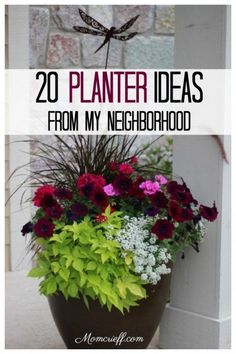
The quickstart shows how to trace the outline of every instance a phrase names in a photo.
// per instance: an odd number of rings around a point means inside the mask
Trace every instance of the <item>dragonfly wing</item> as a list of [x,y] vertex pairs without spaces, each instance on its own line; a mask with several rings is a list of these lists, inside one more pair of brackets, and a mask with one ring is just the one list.
[[94,29],[99,30],[103,32],[107,33],[109,30],[93,18],[92,17],[88,15],[80,9],[79,8],[79,12],[82,19],[86,24],[94,28]]
[[128,29],[132,26],[139,16],[138,14],[137,16],[136,16],[132,18],[126,23],[118,29],[114,31],[114,34],[119,34],[126,31]]
[[114,35],[113,34],[112,38],[118,39],[116,40],[126,41],[132,38],[136,35],[138,34],[138,32],[135,32],[131,33],[132,34],[122,36]]
[[105,34],[101,32],[96,31],[91,29],[89,29],[85,27],[77,26],[73,26],[73,29],[76,30],[76,31],[81,33],[94,35],[101,36],[105,36]]

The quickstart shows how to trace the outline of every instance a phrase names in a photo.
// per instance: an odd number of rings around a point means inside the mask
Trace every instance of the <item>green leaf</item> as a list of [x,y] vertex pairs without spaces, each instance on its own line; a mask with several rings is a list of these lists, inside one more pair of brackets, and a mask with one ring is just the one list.
[[48,281],[46,289],[47,295],[49,295],[55,293],[57,289],[57,285],[55,281],[53,280],[49,280],[51,281]]
[[127,254],[125,257],[125,262],[128,266],[132,264],[132,261],[133,259],[131,254]]
[[54,243],[52,246],[52,251],[54,256],[57,256],[59,253],[59,249],[58,244]]
[[100,298],[103,305],[105,305],[107,300],[106,295],[102,293],[100,293]]
[[86,274],[80,274],[80,276],[78,280],[77,281],[80,287],[83,288],[84,284],[85,285],[87,278],[85,275]]
[[95,274],[88,274],[87,278],[88,280],[91,284],[99,286],[101,281],[99,276]]
[[109,275],[108,271],[107,271],[104,267],[101,271],[100,275],[103,280],[107,280],[107,279]]
[[86,270],[94,270],[98,267],[97,266],[96,262],[92,261],[88,263],[86,267]]
[[60,269],[61,268],[59,263],[57,262],[52,262],[51,265],[52,270],[54,273],[58,273]]
[[60,243],[64,242],[63,241],[63,239],[61,235],[63,234],[55,234],[50,238],[50,242],[54,241]]
[[126,284],[120,280],[118,278],[117,283],[116,285],[119,291],[120,296],[123,298],[125,298],[127,293],[126,290]]
[[68,256],[66,260],[66,268],[68,268],[71,264],[73,260],[73,257],[72,256]]
[[82,245],[86,245],[90,243],[91,242],[88,236],[88,234],[80,234],[79,236],[79,240]]
[[87,308],[88,310],[89,308],[89,303],[86,295],[83,295],[83,299]]
[[72,265],[74,269],[80,272],[82,272],[84,268],[84,262],[80,259],[76,259],[74,260]]
[[102,281],[100,284],[100,288],[103,293],[109,296],[112,294],[112,288],[109,282],[105,281]]
[[102,253],[101,256],[102,263],[105,263],[109,258],[109,254],[107,253]]
[[71,253],[70,248],[67,246],[63,246],[65,247],[61,247],[60,253],[64,255],[70,255]]
[[80,255],[80,250],[78,246],[75,246],[72,251],[72,255],[74,258],[78,258]]
[[67,269],[60,269],[59,273],[60,277],[66,281],[68,281],[70,273],[71,272]]
[[135,284],[127,284],[126,283],[127,287],[131,293],[137,296],[142,298],[143,296],[144,298],[144,295],[142,287]]
[[108,217],[111,213],[111,206],[109,205],[108,204],[107,208],[106,208],[104,213],[103,214]]
[[27,275],[27,276],[32,277],[37,277],[35,278],[40,277],[38,278],[45,276],[47,274],[47,270],[42,268],[33,268]]
[[69,285],[67,291],[68,289],[68,295],[75,298],[76,296],[77,298],[78,292],[78,287],[74,281],[73,283],[72,283]]

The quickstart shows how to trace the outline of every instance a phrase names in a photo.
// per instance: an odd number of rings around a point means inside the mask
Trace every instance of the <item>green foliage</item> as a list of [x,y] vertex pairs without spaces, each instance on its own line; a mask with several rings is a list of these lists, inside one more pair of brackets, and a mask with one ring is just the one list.
[[139,276],[134,274],[133,269],[133,261],[132,254],[123,256],[119,243],[114,240],[108,238],[122,227],[120,212],[113,212],[111,215],[109,207],[104,213],[107,218],[105,222],[94,226],[88,216],[82,222],[78,223],[75,222],[71,225],[61,225],[57,223],[56,230],[53,236],[48,239],[43,239],[39,238],[35,241],[40,245],[41,249],[36,256],[37,267],[31,270],[28,275],[32,277],[44,277],[40,284],[40,294],[50,295],[62,292],[66,299],[70,297],[77,298],[82,297],[87,305],[89,305],[88,299],[98,299],[103,307],[105,304],[109,310],[114,306],[122,312],[133,306],[137,305],[137,301],[146,297],[146,292]]
[[159,171],[167,176],[171,176],[172,174],[172,165],[173,143],[173,139],[169,137],[170,138],[167,138],[165,143],[160,145],[156,147],[147,145],[144,146],[145,150],[141,157],[141,163],[145,164],[147,166],[151,166],[153,170]]

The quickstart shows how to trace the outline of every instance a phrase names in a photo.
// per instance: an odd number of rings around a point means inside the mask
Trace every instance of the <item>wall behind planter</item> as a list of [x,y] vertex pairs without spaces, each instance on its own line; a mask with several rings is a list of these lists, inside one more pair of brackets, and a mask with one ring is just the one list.
[[134,38],[126,43],[116,40],[112,40],[109,61],[109,67],[114,68],[173,68],[174,64],[174,49],[175,15],[174,6],[170,6],[138,5],[134,6],[114,5],[98,5],[85,6],[64,5],[58,6],[52,5],[48,6],[30,6],[30,68],[65,68],[69,67],[92,68],[103,68],[104,66],[106,49],[103,49],[96,54],[94,54],[95,49],[102,43],[102,37],[80,34],[72,29],[74,25],[85,26],[78,12],[79,7],[109,28],[113,25],[118,27],[134,16],[140,14],[139,18],[129,31],[137,31],[138,35]]

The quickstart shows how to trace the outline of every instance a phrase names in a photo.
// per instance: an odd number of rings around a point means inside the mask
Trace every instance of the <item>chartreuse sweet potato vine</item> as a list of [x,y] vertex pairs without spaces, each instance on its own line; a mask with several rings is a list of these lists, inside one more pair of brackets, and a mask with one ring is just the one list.
[[52,237],[47,239],[41,238],[36,238],[36,243],[40,246],[40,250],[37,255],[36,260],[37,266],[30,271],[28,275],[32,277],[44,277],[40,284],[40,293],[46,295],[52,295],[61,292],[67,300],[69,297],[76,298],[82,297],[89,308],[89,298],[99,300],[102,306],[105,304],[110,311],[113,305],[122,312],[137,304],[137,301],[146,297],[146,292],[143,286],[144,282],[140,277],[133,272],[134,267],[133,264],[132,254],[128,253],[124,256],[120,244],[116,241],[106,237],[107,233],[111,236],[121,229],[121,220],[120,212],[114,212],[110,214],[109,208],[105,213],[107,220],[100,224],[94,225],[91,221],[90,217],[86,217],[80,222],[75,222],[71,225],[65,225],[60,222],[56,222],[56,226]]

